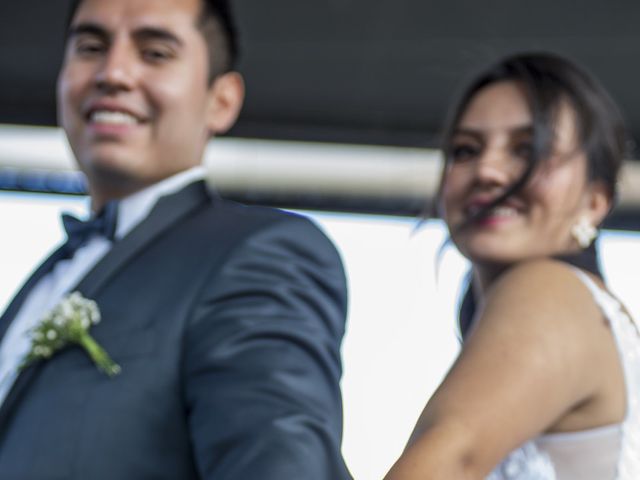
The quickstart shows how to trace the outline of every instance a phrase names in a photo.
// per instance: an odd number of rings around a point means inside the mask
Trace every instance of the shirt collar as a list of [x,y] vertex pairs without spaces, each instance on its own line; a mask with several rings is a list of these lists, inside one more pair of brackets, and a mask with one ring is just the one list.
[[126,235],[143,220],[148,216],[160,197],[166,196],[177,192],[187,185],[194,182],[205,178],[205,170],[203,166],[199,165],[171,176],[119,201],[118,206],[118,219],[115,236],[116,239],[120,239]]

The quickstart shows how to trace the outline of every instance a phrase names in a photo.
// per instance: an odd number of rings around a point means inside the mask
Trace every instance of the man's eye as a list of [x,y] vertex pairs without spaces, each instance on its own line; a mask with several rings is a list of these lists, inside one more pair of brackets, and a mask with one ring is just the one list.
[[75,46],[75,52],[81,55],[92,55],[100,53],[104,51],[105,47],[103,43],[95,40],[86,40],[77,42]]
[[168,49],[158,48],[146,48],[142,50],[142,55],[145,60],[155,63],[162,62],[173,58],[173,52]]

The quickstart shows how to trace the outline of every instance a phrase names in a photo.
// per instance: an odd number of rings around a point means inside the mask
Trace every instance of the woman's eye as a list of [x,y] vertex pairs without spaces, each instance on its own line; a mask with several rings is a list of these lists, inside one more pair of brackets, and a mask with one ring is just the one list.
[[479,148],[472,145],[466,144],[462,144],[460,145],[455,145],[451,148],[450,152],[450,156],[453,161],[462,161],[469,160],[475,157],[479,154]]
[[514,154],[518,157],[526,160],[530,160],[533,156],[533,145],[528,142],[522,143],[516,145],[513,150]]

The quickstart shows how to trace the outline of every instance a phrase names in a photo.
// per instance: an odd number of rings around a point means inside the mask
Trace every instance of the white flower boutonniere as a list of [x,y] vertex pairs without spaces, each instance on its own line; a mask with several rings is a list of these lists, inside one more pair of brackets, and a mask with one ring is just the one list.
[[36,361],[49,358],[58,351],[72,344],[78,345],[84,349],[99,369],[110,377],[119,374],[121,369],[109,356],[105,350],[95,341],[89,333],[89,328],[93,325],[99,323],[101,316],[96,302],[83,297],[80,292],[74,292],[67,296],[30,332],[32,341],[30,350],[21,364],[20,369],[25,368]]

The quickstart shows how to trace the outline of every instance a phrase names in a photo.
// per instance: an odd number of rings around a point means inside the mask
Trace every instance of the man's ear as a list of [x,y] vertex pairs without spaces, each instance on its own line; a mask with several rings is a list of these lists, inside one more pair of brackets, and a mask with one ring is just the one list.
[[208,102],[206,116],[207,128],[212,135],[223,134],[232,127],[236,121],[238,117],[243,104],[245,91],[243,77],[237,72],[228,72],[217,77],[209,87],[208,96]]
[[594,181],[589,186],[587,210],[588,210],[588,214],[593,226],[597,227],[602,223],[613,206],[612,201],[611,194],[608,187],[601,181]]

